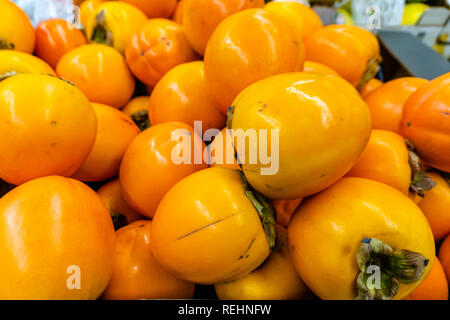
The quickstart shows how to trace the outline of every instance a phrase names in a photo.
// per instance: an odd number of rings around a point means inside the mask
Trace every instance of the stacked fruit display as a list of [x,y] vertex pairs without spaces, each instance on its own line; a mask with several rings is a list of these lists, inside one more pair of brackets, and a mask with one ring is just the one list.
[[450,265],[450,73],[433,80],[404,77],[384,83],[375,79],[381,60],[377,37],[360,27],[344,25],[324,25],[312,9],[296,2],[265,3],[257,0],[141,0],[113,1],[87,0],[80,3],[83,31],[58,18],[41,22],[34,30],[24,12],[9,0],[0,0],[0,180],[0,299],[193,299],[196,284],[213,285],[219,299],[447,299]]

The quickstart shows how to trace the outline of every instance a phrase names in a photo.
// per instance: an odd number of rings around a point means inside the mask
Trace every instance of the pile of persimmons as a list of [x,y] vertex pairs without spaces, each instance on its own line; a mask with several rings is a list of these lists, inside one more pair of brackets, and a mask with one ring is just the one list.
[[214,285],[218,299],[447,299],[450,269],[450,73],[431,80],[407,77],[383,83],[375,78],[381,62],[379,42],[373,33],[352,25],[324,25],[312,9],[299,3],[250,0],[167,0],[79,1],[81,28],[61,19],[45,20],[34,28],[25,13],[10,0],[0,0],[0,249],[0,299],[193,299],[195,285]]

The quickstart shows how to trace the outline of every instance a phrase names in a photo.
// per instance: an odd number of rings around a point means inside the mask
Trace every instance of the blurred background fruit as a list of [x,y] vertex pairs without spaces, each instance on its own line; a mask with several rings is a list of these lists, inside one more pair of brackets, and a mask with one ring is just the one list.
[[0,49],[11,49],[28,53],[33,53],[35,44],[35,36],[32,24],[25,12],[11,1],[7,0],[0,0],[0,12],[2,13],[0,21]]

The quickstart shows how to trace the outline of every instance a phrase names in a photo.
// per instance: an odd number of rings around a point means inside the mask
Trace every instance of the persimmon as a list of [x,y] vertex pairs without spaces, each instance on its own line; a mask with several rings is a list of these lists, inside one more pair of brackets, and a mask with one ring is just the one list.
[[150,126],[148,115],[148,110],[149,106],[150,98],[149,96],[139,96],[130,100],[121,110],[126,114],[131,117],[138,126],[142,131],[146,129]]
[[173,276],[156,261],[152,253],[152,230],[151,232],[152,221],[137,221],[116,231],[116,237],[117,241],[114,259],[114,268],[110,282],[101,299],[112,300],[161,299],[192,299],[194,294],[195,284],[181,280]]
[[448,300],[449,297],[448,292],[448,284],[445,272],[438,258],[436,257],[432,268],[430,272],[423,282],[411,293],[403,300]]
[[177,5],[177,0],[163,0],[165,1],[157,0],[120,0],[135,6],[141,10],[146,14],[148,18],[169,18],[173,13]]
[[63,19],[55,18],[43,21],[37,26],[35,31],[36,35],[36,56],[47,62],[51,66],[55,68],[58,62],[63,55],[73,49],[87,43],[83,33],[72,24]]
[[132,140],[140,133],[139,129],[129,116],[120,111],[115,108],[105,105],[93,103],[92,106],[96,114],[97,120],[97,135],[95,143],[88,156],[81,166],[73,176],[74,178],[84,181],[104,181],[115,176],[119,173],[120,165],[124,154]]
[[221,112],[225,114],[239,93],[251,84],[257,81],[277,74],[302,70],[304,61],[304,51],[303,42],[300,35],[295,34],[284,20],[276,14],[262,9],[249,9],[234,14],[222,21],[210,39],[204,56],[207,87],[208,93],[217,104]]
[[258,268],[242,278],[225,283],[215,285],[215,290],[219,299],[228,300],[287,300],[308,299],[312,298],[311,292],[296,272],[294,265],[290,256],[288,244],[287,230],[280,226],[276,226],[277,236],[276,246],[266,261]]
[[[258,191],[270,199],[287,200],[302,198],[320,191],[330,186],[347,173],[357,161],[369,141],[371,132],[370,111],[355,89],[346,81],[340,77],[318,74],[302,73],[298,72],[274,76],[254,83],[241,92],[233,103],[232,128],[239,142],[235,145],[238,158],[242,164],[243,171],[250,184]],[[248,140],[247,144],[240,143],[238,138]]]
[[241,170],[237,160],[235,157],[234,142],[235,141],[233,136],[232,131],[225,127],[215,136],[212,142],[208,146],[209,158],[211,166],[218,167],[223,167],[237,170]]
[[329,25],[314,31],[305,41],[306,59],[324,64],[336,71],[346,80],[356,87],[360,87],[373,78],[379,68],[378,66],[380,59],[379,45],[375,36],[368,31],[357,26],[345,25]]
[[365,99],[371,111],[372,119],[372,125],[374,129],[388,130],[400,134],[400,124],[404,105],[410,96],[419,88],[428,82],[427,80],[419,78],[407,77],[388,81],[370,93]]
[[182,25],[183,23],[183,18],[184,10],[185,0],[181,0],[177,2],[177,5],[173,14],[172,19],[174,21]]
[[303,69],[303,72],[309,73],[322,74],[326,74],[330,75],[339,76],[339,74],[328,66],[316,62],[310,61],[305,61]]
[[381,80],[374,78],[371,79],[363,85],[359,91],[361,95],[362,98],[364,99],[372,92],[379,87],[383,85],[383,83]]
[[89,20],[90,20],[96,9],[101,4],[107,0],[84,0],[80,5],[80,21],[82,25],[83,25],[85,29],[87,25]]
[[0,50],[0,76],[4,76],[8,74],[19,73],[32,73],[41,74],[56,75],[55,71],[44,61],[30,54],[18,51],[10,50]]
[[300,204],[302,202],[303,198],[298,198],[300,199],[288,200],[274,200],[272,201],[276,214],[276,218],[277,224],[278,224],[284,227],[288,227],[291,218],[297,208]]
[[438,256],[446,275],[448,283],[449,281],[450,283],[450,235],[445,238],[445,239],[442,243],[439,250],[439,254]]
[[26,13],[12,1],[6,0],[0,0],[0,49],[11,49],[31,54],[33,53],[35,45],[35,36],[34,29]]
[[97,122],[94,110],[88,100],[79,89],[65,81],[53,76],[37,74],[19,74],[0,81],[0,118],[3,122],[0,128],[0,178],[10,183],[18,185],[32,179],[44,176],[53,175],[71,176],[82,164],[94,145],[97,129]]
[[359,159],[346,176],[351,177],[358,177],[375,180],[389,185],[407,195],[409,194],[409,189],[411,182],[412,171],[409,162],[409,153],[404,139],[396,133],[388,131],[373,129],[367,146]]
[[431,166],[446,172],[450,172],[450,72],[423,85],[409,98],[405,104],[403,112],[400,131],[402,135],[413,143],[419,155],[424,162]]
[[433,172],[429,172],[428,175],[436,184],[432,189],[424,192],[424,197],[418,204],[427,218],[433,232],[436,241],[438,241],[450,234],[450,185],[446,180],[437,173]]
[[202,131],[198,133],[201,134],[211,128],[223,128],[225,125],[225,116],[217,108],[214,101],[210,98],[206,92],[206,86],[204,72],[204,63],[201,61],[197,61],[179,65],[170,70],[155,86],[150,97],[150,101],[148,111],[150,123],[155,124],[172,121],[178,121],[183,122],[193,127],[196,121],[201,123]]
[[170,272],[181,279],[202,284],[216,284],[238,279],[253,271],[268,257],[275,240],[274,220],[273,213],[263,200],[253,193],[236,170],[215,167],[199,171],[183,179],[167,192],[161,201],[153,219],[152,230],[152,251],[157,261]]
[[202,158],[204,145],[200,138],[196,135],[192,127],[180,122],[168,122],[153,126],[139,134],[130,144],[123,158],[120,170],[120,181],[124,198],[134,210],[149,218],[152,218],[160,201],[164,195],[168,191],[179,181],[190,174],[207,167]]
[[108,285],[113,269],[115,238],[114,228],[108,212],[102,200],[94,191],[84,184],[75,180],[58,176],[49,176],[30,181],[16,188],[0,199],[0,275],[2,279],[0,286],[0,299],[63,299],[97,299]]
[[100,103],[119,108],[126,104],[132,96],[135,86],[135,82],[133,77],[129,70],[123,57],[114,49],[106,45],[92,44],[88,44],[74,49],[70,51],[61,58],[56,69],[58,75],[73,83],[84,92],[91,102]]
[[187,37],[193,48],[198,54],[203,55],[210,37],[218,25],[227,17],[237,12],[250,8],[262,7],[261,5],[261,1],[251,0],[185,0],[182,19],[184,29]]
[[[361,299],[365,300],[382,299],[402,299],[411,293],[427,276],[432,268],[435,255],[435,245],[432,232],[426,218],[414,202],[398,190],[379,182],[361,178],[343,178],[331,187],[303,201],[294,214],[288,228],[289,247],[297,272],[309,288],[322,299],[342,300]],[[380,287],[371,287],[369,276],[378,270]]]
[[85,28],[87,38],[92,42],[111,46],[123,54],[130,39],[136,33],[144,26],[148,19],[144,13],[136,7],[125,2],[119,1],[105,1],[98,6],[90,17]]
[[265,5],[264,9],[273,12],[282,16],[290,25],[293,30],[297,33],[301,35],[304,40],[310,35],[317,30],[323,27],[323,24],[320,18],[315,11],[311,8],[301,3],[295,2],[283,1],[278,2],[270,2]]
[[122,194],[122,190],[118,179],[114,179],[105,184],[97,190],[97,194],[102,198],[111,216],[116,230],[135,221],[144,219],[144,217],[131,208],[128,204],[124,199]]
[[133,35],[126,49],[126,59],[129,66],[135,76],[147,85],[152,87],[171,69],[177,65],[196,60],[197,57],[186,38],[182,26],[173,21],[166,19],[151,19],[141,28],[139,32]]

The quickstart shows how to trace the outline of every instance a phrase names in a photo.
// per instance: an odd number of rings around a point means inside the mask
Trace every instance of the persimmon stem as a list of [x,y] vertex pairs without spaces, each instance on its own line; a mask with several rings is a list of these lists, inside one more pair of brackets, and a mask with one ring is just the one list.
[[409,158],[409,166],[410,164],[412,174],[410,187],[411,191],[416,192],[419,196],[424,197],[424,192],[430,190],[436,186],[436,182],[431,179],[421,165],[419,156],[416,154],[414,145],[408,139],[404,139],[408,148]]
[[132,119],[139,128],[142,132],[143,131],[151,127],[151,125],[149,119],[147,110],[141,110],[131,115],[131,117]]
[[241,178],[244,183],[244,192],[251,202],[257,211],[264,229],[270,248],[273,249],[276,244],[276,231],[275,227],[276,223],[275,215],[275,211],[271,202],[271,201],[266,198],[258,192],[251,187],[242,171],[239,171]]
[[6,49],[13,50],[15,47],[16,46],[12,43],[4,39],[0,38],[0,49]]
[[397,293],[401,284],[410,284],[419,280],[422,276],[429,261],[422,254],[403,249],[399,250],[395,250],[385,243],[375,238],[367,238],[362,240],[360,249],[356,256],[358,265],[360,272],[357,278],[356,285],[358,295],[357,300],[391,300]]
[[377,74],[380,68],[379,65],[382,61],[381,55],[377,57],[370,60],[369,60],[365,71],[357,87],[358,90],[362,90],[360,89]]
[[113,46],[113,37],[112,32],[108,29],[106,21],[105,12],[102,10],[96,17],[96,24],[94,28],[91,37],[90,41],[91,40],[96,43],[103,44],[110,46]]

